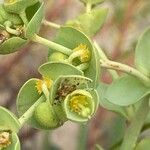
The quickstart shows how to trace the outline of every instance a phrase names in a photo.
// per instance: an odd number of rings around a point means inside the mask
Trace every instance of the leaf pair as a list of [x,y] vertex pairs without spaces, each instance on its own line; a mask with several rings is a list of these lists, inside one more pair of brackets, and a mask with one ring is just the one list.
[[[14,35],[10,35],[7,39],[3,33],[3,31],[7,32],[5,30],[5,26],[1,25],[3,27],[4,27],[3,29],[0,29],[0,35],[4,37],[5,38],[4,41],[1,42],[0,47],[0,54],[7,54],[15,52],[20,48],[24,46],[28,41],[27,39],[31,38],[34,34],[38,32],[43,18],[43,4],[39,3],[36,3],[36,4],[26,9],[26,14],[28,22],[28,24],[26,26],[22,27],[21,28],[22,31],[23,29],[24,35],[19,36],[21,37]],[[10,19],[8,18],[7,18],[8,20]],[[18,29],[20,28],[19,26]],[[11,16],[10,18],[12,18]]]
[[[89,78],[93,80],[92,84],[91,82],[91,87],[96,87],[98,83],[100,74],[99,59],[96,49],[94,49],[92,44],[88,37],[85,34],[78,30],[74,28],[70,27],[61,27],[57,35],[55,40],[53,41],[68,48],[73,50],[81,44],[86,45],[87,48],[89,49],[91,57],[90,62],[87,64],[89,65],[87,69],[84,71],[84,75]],[[50,57],[54,50],[50,49],[49,51],[49,55]],[[60,69],[59,71],[64,72],[64,71]]]
[[100,29],[104,23],[107,15],[108,9],[104,8],[100,8],[98,9],[92,9],[90,12],[79,15],[76,19],[71,20],[66,23],[66,25],[71,26],[80,30],[86,34],[86,35],[91,36],[95,35]]

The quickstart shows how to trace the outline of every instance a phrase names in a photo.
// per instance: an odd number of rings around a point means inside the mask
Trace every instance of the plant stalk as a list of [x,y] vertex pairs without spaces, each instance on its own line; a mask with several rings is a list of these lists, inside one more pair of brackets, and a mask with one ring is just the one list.
[[147,95],[142,101],[142,102],[133,119],[131,122],[131,123],[127,129],[127,130],[124,137],[120,150],[133,150],[135,147],[138,137],[143,126],[146,118],[149,112],[149,98]]
[[46,26],[58,29],[62,26],[60,25],[46,20],[43,20],[42,23]]
[[100,60],[101,66],[102,67],[110,69],[122,71],[131,75],[134,76],[142,81],[146,86],[150,87],[150,79],[139,71],[134,68],[131,67],[127,65],[112,61],[108,60]]
[[40,44],[47,46],[52,49],[62,53],[69,56],[71,54],[72,54],[73,51],[70,49],[61,45],[46,39],[39,36],[35,34],[31,39],[33,41]]
[[30,119],[33,114],[35,109],[38,105],[44,101],[44,99],[42,95],[28,110],[19,118],[19,121],[21,125],[21,128],[27,120],[28,122],[29,117]]

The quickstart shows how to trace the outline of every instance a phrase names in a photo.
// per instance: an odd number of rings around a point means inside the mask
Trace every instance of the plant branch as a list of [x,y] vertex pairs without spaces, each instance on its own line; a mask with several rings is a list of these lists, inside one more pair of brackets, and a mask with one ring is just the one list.
[[67,55],[70,55],[72,52],[72,50],[68,48],[56,43],[41,37],[35,34],[31,39],[33,41],[40,44],[47,46],[52,49]]
[[62,26],[61,25],[48,21],[44,19],[42,22],[44,25],[50,27],[58,29]]
[[[103,51],[99,46],[95,40],[94,42],[94,46],[96,49],[99,55],[102,60],[106,60],[107,62],[108,59],[104,52]],[[109,72],[114,80],[118,78],[118,75],[116,71],[112,70],[110,70],[108,69]]]
[[134,68],[131,67],[127,65],[112,61],[108,60],[100,60],[101,66],[102,67],[110,69],[122,71],[129,74],[134,76],[141,80],[146,86],[150,86],[150,79],[146,76]]
[[142,102],[139,108],[136,113],[134,118],[133,119],[131,123],[127,129],[127,130],[124,137],[123,142],[121,146],[120,150],[133,150],[136,144],[138,137],[143,126],[145,120],[149,112],[149,97],[145,97],[142,101]]
[[19,121],[21,125],[21,128],[25,122],[29,120],[28,119],[33,115],[35,109],[40,103],[44,101],[44,99],[42,95],[28,110],[19,118]]

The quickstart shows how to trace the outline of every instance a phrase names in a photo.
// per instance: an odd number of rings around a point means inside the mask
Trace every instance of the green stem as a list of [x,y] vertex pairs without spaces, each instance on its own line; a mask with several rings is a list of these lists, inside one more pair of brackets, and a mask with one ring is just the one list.
[[78,135],[79,133],[78,137],[77,148],[77,150],[83,150],[87,149],[87,143],[88,129],[88,125],[81,124],[79,128],[79,129]]
[[[94,41],[94,45],[99,55],[102,60],[108,60],[107,56],[105,54],[101,48],[99,46],[96,41]],[[111,75],[114,80],[118,78],[119,77],[116,71],[108,69],[108,71]]]
[[91,12],[92,5],[91,2],[87,2],[86,7],[86,12],[89,13]]
[[35,34],[31,39],[33,41],[43,45],[47,46],[52,49],[62,53],[69,56],[72,52],[72,50],[68,48],[56,43],[41,37]]
[[131,67],[127,65],[112,61],[108,60],[100,60],[101,66],[102,67],[110,69],[122,71],[136,77],[142,81],[145,85],[149,87],[150,85],[150,79],[146,76],[134,68]]
[[30,119],[33,114],[35,109],[40,103],[44,101],[44,99],[42,95],[28,110],[19,118],[19,121],[21,125],[21,128],[25,122],[28,121],[29,117]]
[[43,20],[42,23],[46,26],[58,29],[62,26],[60,25],[46,20]]
[[20,35],[20,32],[16,30],[11,28],[12,24],[10,21],[6,21],[4,24],[6,28],[6,31],[11,34],[18,36]]
[[121,146],[120,150],[133,150],[135,146],[139,135],[142,128],[144,124],[144,122],[149,112],[149,97],[145,97],[142,101],[142,102],[133,119],[131,122],[131,123],[127,129],[127,130],[124,137],[123,142]]
[[75,67],[78,68],[78,69],[83,71],[86,70],[89,66],[89,64],[87,63],[83,63]]
[[24,10],[19,14],[24,24],[27,26],[28,22],[28,21],[25,10]]

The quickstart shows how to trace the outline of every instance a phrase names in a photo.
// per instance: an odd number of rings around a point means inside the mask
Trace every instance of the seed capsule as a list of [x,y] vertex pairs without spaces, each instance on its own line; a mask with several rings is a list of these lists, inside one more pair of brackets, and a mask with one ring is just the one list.
[[60,127],[60,122],[57,117],[54,111],[53,112],[53,108],[46,102],[42,102],[44,103],[39,104],[35,110],[34,115],[37,122],[42,128],[47,129],[53,129],[58,127],[59,125]]

